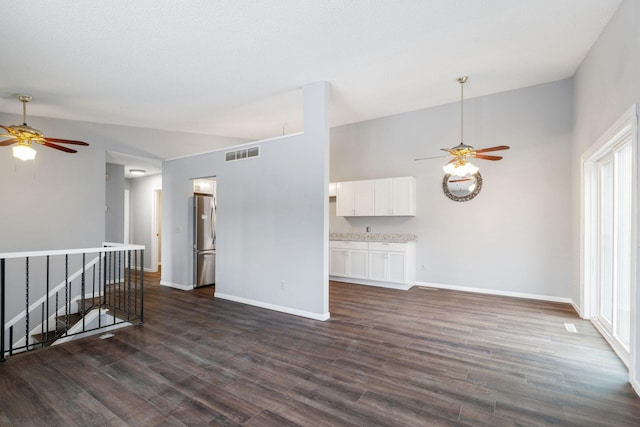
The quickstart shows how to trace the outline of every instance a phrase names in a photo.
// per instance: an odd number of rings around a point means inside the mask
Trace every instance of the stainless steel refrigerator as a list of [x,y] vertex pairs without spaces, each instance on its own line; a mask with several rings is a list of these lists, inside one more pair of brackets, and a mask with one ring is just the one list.
[[216,205],[215,196],[195,195],[194,201],[194,287],[198,287],[215,284],[216,239]]

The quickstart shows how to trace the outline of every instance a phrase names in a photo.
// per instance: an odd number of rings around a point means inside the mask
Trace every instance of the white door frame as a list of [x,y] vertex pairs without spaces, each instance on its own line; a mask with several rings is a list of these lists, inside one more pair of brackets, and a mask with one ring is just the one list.
[[160,260],[158,248],[158,223],[157,219],[159,211],[160,213],[162,208],[158,203],[158,195],[162,192],[162,188],[154,188],[152,191],[152,198],[151,221],[151,249],[150,254],[151,258],[150,269],[147,271],[153,272],[157,272]]
[[630,381],[638,393],[640,389],[640,382],[635,378],[639,370],[639,342],[636,336],[640,329],[637,307],[639,307],[637,290],[638,274],[637,266],[638,222],[638,186],[637,182],[638,148],[637,105],[634,104],[581,156],[581,195],[580,288],[581,318],[594,319],[597,313],[597,280],[599,256],[598,225],[599,218],[597,198],[598,194],[598,178],[597,161],[610,151],[623,140],[631,137],[633,154],[632,175],[632,218],[637,219],[632,222],[631,243],[631,266],[632,278],[635,278],[636,286],[632,286],[630,307],[631,313],[631,332],[629,362],[629,371]]

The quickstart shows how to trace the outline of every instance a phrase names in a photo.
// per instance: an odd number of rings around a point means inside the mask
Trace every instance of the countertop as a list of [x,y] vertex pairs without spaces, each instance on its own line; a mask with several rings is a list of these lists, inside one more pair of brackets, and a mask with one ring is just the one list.
[[329,240],[338,241],[363,241],[386,242],[400,243],[412,241],[417,241],[417,235],[413,234],[385,233],[330,233]]

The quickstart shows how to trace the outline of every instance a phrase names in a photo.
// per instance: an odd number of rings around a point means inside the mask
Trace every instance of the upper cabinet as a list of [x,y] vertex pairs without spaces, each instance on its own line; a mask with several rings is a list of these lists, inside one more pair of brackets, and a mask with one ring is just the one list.
[[337,183],[336,206],[336,216],[416,216],[415,177],[398,177],[395,178],[342,182]]
[[380,179],[374,180],[374,216],[416,216],[416,210],[415,183],[415,177],[396,177],[398,178]]
[[336,200],[336,216],[370,216],[374,215],[374,185],[372,180],[358,181],[341,182],[337,183]]

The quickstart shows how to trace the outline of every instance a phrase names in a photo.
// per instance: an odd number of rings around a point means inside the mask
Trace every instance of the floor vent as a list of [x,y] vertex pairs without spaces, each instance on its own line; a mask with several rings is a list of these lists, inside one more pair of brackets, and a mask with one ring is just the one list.
[[564,323],[564,326],[565,328],[568,332],[577,333],[577,330],[574,324],[572,323]]
[[249,158],[259,157],[260,151],[260,147],[259,146],[255,147],[247,148],[226,152],[226,162],[248,159]]

